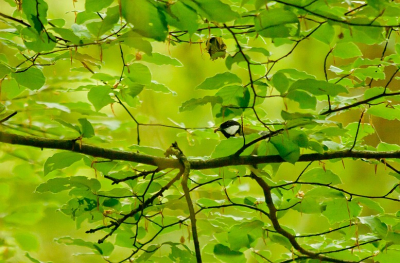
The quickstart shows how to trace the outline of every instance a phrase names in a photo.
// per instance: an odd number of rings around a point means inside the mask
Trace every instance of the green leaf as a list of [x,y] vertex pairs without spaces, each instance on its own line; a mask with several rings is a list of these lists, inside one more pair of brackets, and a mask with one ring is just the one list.
[[369,66],[371,67],[363,68],[358,68],[353,71],[354,76],[361,80],[365,80],[368,78],[372,78],[378,80],[380,79],[384,81],[385,77],[384,67],[376,66]]
[[225,86],[236,83],[242,83],[241,79],[236,75],[230,72],[226,72],[224,73],[220,73],[215,75],[215,76],[208,78],[195,88],[198,89],[211,90],[215,89],[219,89]]
[[114,1],[112,0],[86,0],[85,3],[85,8],[87,12],[96,12],[100,11],[104,8],[108,7]]
[[267,49],[260,47],[252,47],[247,51],[251,52],[255,52],[263,54],[263,55],[268,57],[272,55],[271,54]]
[[91,78],[96,80],[105,81],[115,80],[117,77],[112,76],[108,74],[102,73],[96,73],[92,75]]
[[315,32],[310,36],[328,45],[330,45],[335,36],[335,30],[331,24],[329,23],[325,23],[319,27],[316,32]]
[[85,22],[89,20],[93,20],[94,19],[98,20],[99,18],[98,14],[97,14],[93,12],[81,11],[83,12],[78,12],[76,16],[76,23],[79,25],[84,23]]
[[105,106],[114,102],[116,102],[111,98],[110,93],[112,93],[112,89],[110,87],[106,86],[94,86],[96,87],[92,87],[88,93],[88,99],[92,104],[95,108],[97,112]]
[[[98,194],[105,195],[106,195],[109,197],[115,197],[117,198],[123,196],[133,196],[133,194],[129,189],[125,188],[113,188],[112,190],[108,191],[99,191]],[[113,173],[109,176],[118,179],[120,179],[125,178],[129,176],[133,176],[134,174],[129,173],[129,174],[121,172],[122,173]]]
[[45,83],[45,77],[42,72],[42,71],[37,68],[33,67],[21,72],[12,73],[12,77],[21,85],[26,87],[31,90],[36,90],[41,88]]
[[81,188],[88,191],[92,192],[96,192],[101,188],[100,182],[96,179],[92,178],[88,178],[84,176],[74,176],[72,177],[58,177],[50,179],[46,182],[41,184],[36,188],[36,192],[42,193],[47,192],[56,193],[74,188]]
[[[382,87],[372,87],[374,88],[367,89],[364,93],[364,99],[369,99],[380,95],[383,94],[384,90],[384,88]],[[381,98],[377,98],[379,99],[374,100],[374,103],[378,103],[386,101],[384,97]]]
[[47,3],[43,0],[24,0],[22,3],[22,9],[27,18],[28,21],[31,26],[35,29],[37,33],[40,33],[43,29],[46,24],[47,26],[47,13],[48,7]]
[[152,47],[149,41],[143,39],[141,35],[133,31],[129,31],[121,36],[119,39],[121,40],[123,44],[127,45],[127,46],[135,48],[146,53],[146,54],[151,56],[152,52]]
[[359,217],[360,223],[363,224],[368,225],[374,233],[378,234],[380,237],[384,237],[387,235],[388,231],[388,226],[379,219],[378,217],[374,216],[367,216],[365,217]]
[[110,255],[114,248],[114,247],[111,243],[107,242],[101,243],[101,244],[89,242],[79,239],[72,238],[68,236],[67,236],[59,238],[55,238],[54,241],[60,244],[71,245],[73,245],[85,247],[92,249],[96,254],[99,254],[103,256],[107,256]]
[[60,119],[53,119],[57,122],[66,127],[76,131],[79,133],[81,132],[79,128],[78,126],[77,128],[77,126],[66,122]]
[[218,202],[215,200],[207,198],[200,198],[195,202],[202,207],[207,207],[205,208],[209,207],[222,205],[221,204],[225,201],[221,202]]
[[186,111],[190,111],[194,109],[198,106],[201,106],[209,103],[213,104],[218,103],[222,103],[222,98],[217,96],[206,96],[202,98],[194,98],[187,101],[182,104],[179,109],[180,112]]
[[[216,158],[228,156],[233,154],[239,150],[243,145],[243,138],[235,137],[237,138],[230,138],[226,140],[222,140],[216,147],[214,151],[211,156],[212,158]],[[258,137],[258,134],[253,134],[246,136],[246,141],[251,141]],[[254,147],[249,147],[241,154],[244,155],[251,153]]]
[[121,97],[121,99],[128,103],[129,106],[134,107],[136,106],[138,102],[136,98],[138,94],[140,94],[144,88],[144,86],[139,84],[133,84],[127,87],[128,88],[121,89],[120,93]]
[[198,20],[198,16],[196,12],[191,8],[186,5],[180,1],[176,2],[170,6],[170,9],[173,15],[167,17],[168,24],[180,29],[181,30],[188,31],[189,35],[190,36],[194,34],[198,28],[199,25],[197,21]]
[[301,176],[301,180],[299,181],[306,182],[313,182],[317,183],[333,185],[340,184],[342,183],[341,180],[338,175],[334,174],[332,171],[328,170],[325,171],[323,168],[318,167],[310,170],[306,172]]
[[378,203],[370,199],[362,197],[357,197],[352,199],[354,200],[352,201],[360,203],[363,205],[367,206],[367,207],[376,211],[380,213],[384,213],[385,212],[381,205]]
[[293,207],[293,210],[295,210],[301,213],[308,214],[320,214],[322,211],[321,205],[312,197],[304,197],[301,201],[301,203]]
[[391,144],[383,142],[380,142],[377,147],[377,150],[380,151],[398,151],[400,150],[400,146],[396,144]]
[[284,160],[289,162],[293,164],[299,159],[300,155],[300,149],[299,145],[295,143],[285,134],[281,134],[279,135],[271,138],[271,142],[277,150],[279,154]]
[[61,19],[48,19],[49,24],[51,23],[53,25],[57,28],[63,28],[61,27],[65,26],[65,20],[60,18]]
[[113,29],[114,25],[119,21],[120,17],[120,11],[119,6],[116,6],[108,8],[106,17],[99,22],[94,22],[87,24],[87,28],[91,33],[97,37],[99,37],[108,31],[112,29]]
[[264,230],[261,228],[265,225],[262,221],[256,220],[249,222],[245,222],[234,226],[229,230],[228,235],[228,241],[232,250],[239,250],[242,248],[250,248],[252,244],[259,238],[262,237]]
[[375,129],[373,128],[371,124],[367,123],[361,124],[358,130],[358,134],[357,131],[358,123],[359,122],[352,122],[354,123],[349,123],[345,128],[347,131],[348,129],[347,135],[351,137],[348,141],[353,142],[357,132],[357,139],[358,140],[360,140],[369,135],[375,133]]
[[217,244],[216,246],[215,244],[213,251],[216,257],[223,262],[228,263],[233,263],[231,262],[240,263],[245,263],[246,261],[246,259],[243,253],[239,251],[232,250],[228,247],[222,244]]
[[317,99],[309,93],[301,90],[293,90],[289,92],[288,92],[286,96],[287,98],[292,100],[298,102],[301,109],[316,109],[317,101]]
[[325,81],[316,80],[312,79],[302,79],[295,82],[290,86],[289,91],[299,90],[303,90],[317,96],[321,95],[325,95],[336,96],[340,93],[348,93],[347,89],[344,86],[336,84],[329,83]]
[[3,79],[1,83],[1,94],[3,98],[12,99],[18,96],[21,92],[25,90],[25,88],[24,86],[20,86],[15,79]]
[[351,201],[351,202],[345,199],[335,199],[325,203],[326,207],[324,211],[322,213],[328,220],[331,224],[347,220],[347,221],[352,219],[360,214],[361,210],[361,207],[355,202]]
[[279,234],[270,234],[269,237],[270,238],[272,242],[277,243],[285,247],[285,248],[290,250],[292,247],[292,246],[289,240],[285,237]]
[[39,105],[44,105],[46,109],[57,109],[64,112],[69,113],[71,113],[70,109],[64,105],[63,105],[59,103],[51,102],[47,102],[37,101],[35,102]]
[[249,105],[241,105],[241,99],[245,97],[245,92],[248,90],[242,86],[237,85],[233,85],[231,86],[227,86],[219,90],[215,95],[221,97],[223,100],[222,104],[227,106],[228,105],[247,106]]
[[172,65],[177,67],[181,67],[183,66],[181,62],[175,58],[173,58],[169,56],[158,53],[152,53],[152,55],[143,55],[141,61],[143,61],[151,63],[158,65]]
[[377,262],[392,263],[397,263],[400,258],[400,251],[392,249],[388,249],[379,253],[377,256],[374,256],[374,260]]
[[125,76],[127,76],[129,80],[135,83],[146,85],[151,84],[151,73],[148,67],[140,63],[134,63],[129,66],[129,69],[125,69],[124,72]]
[[213,22],[222,22],[220,23],[228,22],[240,17],[238,13],[232,11],[229,5],[221,2],[220,0],[182,0],[183,4],[194,9],[202,16]]
[[290,36],[296,34],[299,26],[299,21],[296,15],[291,11],[280,8],[272,8],[263,11],[258,15],[254,19],[255,29],[257,33],[264,37],[273,38],[282,38]]
[[52,34],[51,32],[37,32],[32,28],[30,28],[26,27],[28,28],[24,28],[21,30],[21,34],[23,41],[23,42],[27,49],[29,49],[35,51],[35,52],[50,51],[54,49],[56,45],[56,39]]
[[49,173],[53,171],[58,169],[62,169],[68,167],[74,163],[81,160],[83,157],[83,155],[77,153],[71,152],[61,152],[55,154],[47,159],[44,165],[44,174],[45,176]]
[[[230,55],[226,58],[225,63],[226,67],[230,70],[232,69],[232,65],[236,63],[237,64],[241,62],[245,62],[245,57],[241,54],[243,53],[237,52],[236,54],[232,56]],[[246,55],[246,56],[248,59],[250,58]]]
[[294,80],[303,79],[316,79],[316,77],[304,71],[300,71],[296,69],[292,68],[287,68],[289,69],[284,69],[280,70],[276,73],[274,74],[276,74],[279,72],[283,73],[289,76],[289,78]]
[[81,133],[82,137],[86,138],[90,138],[94,136],[95,134],[92,124],[85,118],[83,118],[78,119],[78,120],[81,125],[82,129],[81,128]]
[[164,41],[168,34],[168,30],[165,16],[160,5],[155,2],[144,0],[137,0],[133,1],[127,0],[121,0],[121,9],[123,17],[130,23],[134,26],[133,30],[139,34],[144,37],[152,38],[158,41]]
[[117,208],[116,206],[120,205],[120,203],[118,199],[112,198],[108,198],[103,201],[103,206],[108,207],[115,207],[116,210]]
[[12,72],[11,71],[7,66],[6,66],[0,63],[0,79],[2,79],[7,75]]
[[186,250],[182,250],[180,249],[174,245],[172,245],[171,248],[171,253],[169,254],[169,258],[174,262],[181,262],[194,263],[196,262],[196,258],[193,252],[191,251],[185,246]]
[[52,28],[48,29],[53,31],[59,35],[64,39],[69,41],[77,45],[82,43],[81,39],[75,34],[72,30],[68,29],[53,27],[55,28]]
[[177,95],[177,93],[169,88],[163,84],[153,80],[151,83],[151,84],[145,86],[145,89],[151,90],[155,92],[159,92],[167,94]]
[[379,105],[373,106],[368,109],[367,112],[368,113],[375,116],[385,119],[390,120],[399,120],[400,118],[400,107],[396,106],[386,106],[385,104],[381,104]]
[[335,47],[332,53],[334,57],[339,57],[344,59],[362,56],[363,55],[361,51],[357,45],[352,42],[339,42]]
[[[155,245],[150,245],[147,250],[149,252],[143,253],[136,259],[135,258],[135,262],[140,263],[145,263],[149,262],[148,260],[151,256],[152,260],[154,258],[153,254],[158,250],[159,246]],[[132,243],[131,238],[129,239],[130,243]],[[165,257],[163,257],[162,260],[165,260]]]
[[286,76],[286,75],[281,72],[278,71],[278,72],[274,74],[272,78],[272,82],[275,88],[276,89],[282,94],[286,92],[288,90],[289,86],[289,81]]

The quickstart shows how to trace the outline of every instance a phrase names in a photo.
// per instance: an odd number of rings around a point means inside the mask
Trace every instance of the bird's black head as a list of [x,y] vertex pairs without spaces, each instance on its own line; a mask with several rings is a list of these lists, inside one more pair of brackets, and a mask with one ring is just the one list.
[[220,127],[214,130],[214,132],[221,131],[222,134],[227,138],[233,137],[237,134],[241,135],[241,126],[239,122],[232,120],[228,120],[220,125]]

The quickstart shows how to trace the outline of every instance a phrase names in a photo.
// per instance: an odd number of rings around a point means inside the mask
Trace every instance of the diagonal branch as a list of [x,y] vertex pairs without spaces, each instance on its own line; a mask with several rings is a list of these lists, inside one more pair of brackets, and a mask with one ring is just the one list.
[[354,261],[349,261],[332,258],[325,256],[320,253],[315,253],[305,249],[296,241],[296,236],[291,234],[281,227],[277,215],[278,210],[276,208],[274,204],[270,186],[261,178],[254,174],[252,174],[252,179],[254,179],[262,189],[264,193],[266,203],[269,209],[269,217],[272,223],[274,228],[278,233],[287,238],[293,247],[298,251],[304,255],[306,255],[311,258],[319,260],[325,262],[336,262],[340,263],[347,262],[352,262]]
[[197,263],[201,263],[202,261],[201,257],[201,253],[196,223],[196,214],[194,208],[193,203],[190,196],[190,191],[188,187],[188,179],[190,171],[190,164],[186,157],[175,142],[171,146],[177,150],[176,156],[180,162],[183,166],[182,176],[181,183],[184,193],[185,198],[189,209],[191,225],[192,229],[193,240],[194,244]]

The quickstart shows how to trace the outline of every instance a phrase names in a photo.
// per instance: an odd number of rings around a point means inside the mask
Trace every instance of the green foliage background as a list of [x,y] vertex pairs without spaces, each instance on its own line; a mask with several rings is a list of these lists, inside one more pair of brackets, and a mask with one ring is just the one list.
[[[326,255],[339,260],[359,261],[396,262],[400,260],[399,180],[397,159],[386,159],[388,166],[375,159],[347,158],[310,162],[297,162],[301,154],[332,152],[351,149],[355,151],[398,151],[399,106],[397,73],[400,61],[399,26],[400,7],[398,1],[321,1],[205,0],[191,1],[113,0],[60,1],[28,0],[22,1],[0,0],[0,64],[2,119],[17,110],[17,115],[2,123],[2,131],[43,138],[76,140],[80,143],[159,156],[176,140],[187,158],[206,160],[234,154],[243,144],[243,138],[226,139],[212,130],[225,120],[234,118],[250,129],[261,131],[289,129],[277,136],[264,140],[253,155],[281,155],[284,164],[258,164],[258,174],[272,186],[293,182],[306,168],[302,182],[327,184],[372,198],[357,197],[315,185],[294,184],[273,193],[280,224],[297,234],[319,233],[353,223],[358,224],[332,234],[316,236],[301,241],[302,247],[313,252],[334,250],[376,240],[360,247]],[[98,262],[103,259],[117,262],[131,255],[134,234],[143,243],[158,230],[150,221],[141,220],[138,230],[124,226],[102,244],[97,244],[108,232],[84,233],[88,230],[113,222],[106,215],[116,218],[136,207],[138,200],[105,197],[147,193],[146,197],[155,193],[178,172],[167,169],[156,173],[158,177],[147,192],[150,176],[115,185],[105,175],[122,178],[154,167],[133,162],[113,161],[70,152],[14,145],[3,143],[1,147],[0,204],[0,262]],[[285,238],[275,232],[266,216],[242,206],[204,210],[197,216],[203,262],[266,262],[286,262],[300,255]],[[201,183],[219,179],[191,193],[196,208],[228,204],[225,188],[232,201],[269,212],[260,186],[249,177],[250,169],[243,165],[191,171],[191,179]],[[144,249],[152,250],[163,244],[155,253],[137,253],[137,262],[190,262],[195,260],[190,226],[177,225],[166,230]],[[176,199],[184,193],[177,184],[164,194],[165,209],[150,208],[147,215],[154,215],[155,222],[169,224],[189,215],[185,203]],[[226,56],[211,59],[205,48],[210,37],[221,37],[226,46]],[[253,101],[253,91],[250,87],[248,66],[241,52],[249,56],[255,92],[267,97]],[[245,137],[247,142],[261,136],[254,133]],[[357,101],[364,101],[361,106],[345,108]],[[241,155],[252,154],[252,146]],[[320,262],[306,257],[303,262]],[[380,95],[368,105],[367,99]]]

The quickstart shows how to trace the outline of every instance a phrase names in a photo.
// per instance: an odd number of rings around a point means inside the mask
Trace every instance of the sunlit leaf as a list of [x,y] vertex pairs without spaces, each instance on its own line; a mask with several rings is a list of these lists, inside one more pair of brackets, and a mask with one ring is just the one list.
[[137,0],[133,1],[125,0],[121,0],[121,6],[122,14],[126,20],[134,26],[133,30],[138,33],[142,36],[152,38],[158,41],[164,41],[167,36],[167,32],[168,32],[166,20],[164,13],[161,11],[161,7],[158,7],[156,3],[144,0]]
[[209,103],[213,104],[216,103],[220,103],[222,102],[222,98],[217,96],[204,96],[206,97],[196,99],[196,98],[191,99],[185,102],[180,106],[179,110],[180,112],[185,111],[189,111],[194,109],[198,106],[204,105]]
[[299,21],[296,15],[291,11],[278,8],[274,8],[276,9],[271,9],[263,11],[259,15],[254,17],[255,28],[258,33],[262,36],[271,38],[286,37],[291,35],[293,30],[296,33]]
[[204,89],[206,90],[219,89],[223,87],[231,84],[240,83],[242,82],[240,78],[236,75],[232,73],[228,72],[224,72],[226,73],[220,73],[212,77],[206,79],[206,80],[196,87],[196,89]]
[[324,170],[323,168],[317,167],[319,168],[314,168],[304,173],[301,177],[301,181],[308,182],[313,182],[330,185],[340,184],[342,183],[338,175],[329,170]]
[[112,92],[111,88],[107,86],[96,86],[92,88],[91,88],[88,94],[88,99],[93,105],[97,111],[98,111],[107,105],[114,102],[110,95]]
[[143,55],[141,59],[143,61],[151,63],[158,65],[170,65],[178,67],[182,67],[183,66],[181,62],[177,59],[169,56],[158,53],[152,53],[152,55],[151,56],[147,55]]
[[113,1],[114,0],[85,0],[85,7],[86,11],[91,12],[97,12],[104,8],[109,6]]
[[77,153],[71,152],[61,152],[53,155],[52,157],[48,158],[44,165],[44,175],[46,175],[52,171],[59,169],[62,169],[68,167],[74,163],[82,159],[83,155]]
[[361,211],[361,207],[355,202],[353,201],[349,201],[345,199],[335,199],[325,203],[326,207],[322,214],[328,219],[331,224],[333,223],[340,222],[346,220],[350,220],[355,217],[359,215]]
[[12,77],[21,85],[27,87],[28,89],[35,90],[40,89],[45,83],[45,77],[41,70],[37,68],[32,67],[28,69],[20,72],[12,73]]
[[151,83],[151,73],[148,67],[140,63],[134,63],[129,66],[129,70],[125,70],[124,73],[128,78],[131,81],[135,83],[146,85]]

